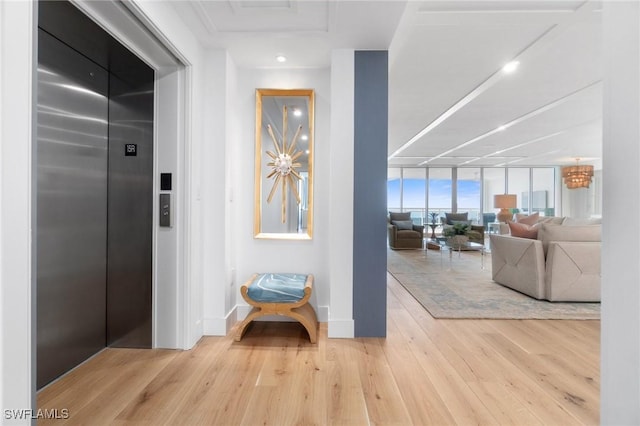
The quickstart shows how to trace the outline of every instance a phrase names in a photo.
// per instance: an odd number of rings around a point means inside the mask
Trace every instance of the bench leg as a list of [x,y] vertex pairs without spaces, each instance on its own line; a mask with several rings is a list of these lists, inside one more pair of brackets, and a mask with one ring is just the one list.
[[308,332],[311,343],[317,343],[317,330],[318,324],[316,315],[313,309],[310,304],[306,304],[300,307],[292,309],[288,316],[296,320],[302,324]]
[[311,344],[317,342],[317,332],[318,324],[315,312],[309,303],[302,306],[297,308],[283,310],[278,310],[277,312],[269,311],[264,311],[258,307],[254,307],[240,325],[237,330],[235,336],[235,341],[241,341],[242,338],[247,328],[252,321],[262,316],[269,315],[279,315],[289,317],[301,323],[308,333]]
[[254,307],[240,325],[236,333],[235,337],[235,341],[240,341],[242,338],[249,324],[255,319],[263,315],[260,308]]

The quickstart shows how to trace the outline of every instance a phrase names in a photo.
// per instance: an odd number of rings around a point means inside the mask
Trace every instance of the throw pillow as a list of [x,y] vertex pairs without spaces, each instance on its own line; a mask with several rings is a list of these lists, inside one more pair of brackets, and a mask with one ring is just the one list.
[[538,222],[539,218],[539,214],[537,211],[536,213],[526,216],[528,215],[520,214],[515,214],[516,222],[528,225],[534,225]]
[[464,212],[466,213],[445,213],[446,223],[446,224],[453,225],[452,221],[467,221],[468,219],[468,212]]
[[511,236],[516,237],[531,239],[536,239],[538,234],[538,225],[529,225],[524,223],[508,221],[508,223],[510,230]]
[[412,230],[413,228],[413,222],[409,220],[408,221],[400,220],[396,220],[392,221],[393,226],[394,224],[398,229],[399,230]]
[[451,220],[451,225],[461,224],[466,225],[471,225],[472,223],[472,221],[470,220]]

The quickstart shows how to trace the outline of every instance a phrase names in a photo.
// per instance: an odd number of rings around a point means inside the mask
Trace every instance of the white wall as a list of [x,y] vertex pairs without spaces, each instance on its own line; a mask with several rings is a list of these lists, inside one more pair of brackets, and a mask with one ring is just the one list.
[[[236,137],[231,142],[231,172],[230,183],[233,198],[230,228],[235,245],[236,280],[240,283],[245,281],[255,272],[286,272],[315,274],[314,290],[311,300],[320,321],[327,321],[329,300],[329,251],[330,226],[329,221],[330,187],[329,181],[330,171],[329,159],[331,144],[330,137],[330,69],[238,69],[236,98],[238,120]],[[314,232],[312,240],[276,240],[254,239],[253,234],[254,201],[255,103],[255,92],[256,88],[305,89],[315,89],[314,183]],[[243,317],[248,313],[247,305],[238,296],[239,304],[238,316]]]
[[640,100],[640,2],[603,2],[604,44],[604,79],[603,203],[602,280],[601,365],[601,423],[607,425],[640,425],[640,232],[637,225],[640,221]]
[[331,82],[331,111],[330,186],[331,190],[330,199],[330,306],[328,330],[328,336],[335,338],[349,338],[354,336],[353,302],[353,226],[354,148],[354,86],[355,82],[354,65],[354,52],[351,48],[332,51]]
[[33,2],[4,2],[0,3],[0,237],[0,378],[0,423],[5,424],[29,424],[30,420],[21,422],[6,419],[4,409],[28,409],[32,407],[33,388],[32,351],[31,233],[32,183],[32,89],[34,60],[35,14]]
[[203,213],[204,263],[203,283],[204,321],[204,335],[225,335],[236,320],[233,309],[235,302],[232,293],[234,287],[232,258],[229,254],[232,249],[233,233],[229,223],[231,201],[228,186],[229,141],[233,139],[233,102],[236,70],[232,60],[225,50],[208,50],[205,56],[206,78],[205,87],[204,124],[206,137],[203,144],[202,155],[202,187],[204,196]]

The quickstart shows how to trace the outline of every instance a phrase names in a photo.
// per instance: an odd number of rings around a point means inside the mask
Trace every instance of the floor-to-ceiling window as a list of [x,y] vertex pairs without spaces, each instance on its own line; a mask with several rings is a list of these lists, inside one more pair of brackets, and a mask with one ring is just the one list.
[[428,196],[428,208],[429,212],[436,212],[440,217],[444,216],[444,212],[451,212],[452,208],[452,168],[428,168],[428,185],[429,189]]
[[494,222],[496,219],[497,210],[494,205],[494,199],[495,195],[505,194],[506,185],[506,168],[483,168],[483,224]]
[[468,212],[468,219],[476,223],[481,223],[482,219],[481,210],[481,189],[482,185],[481,178],[481,168],[457,168],[456,190],[457,200],[456,206],[458,212]]
[[426,168],[403,168],[402,195],[402,204],[404,212],[411,212],[411,218],[415,224],[420,225],[425,224],[426,194]]
[[530,168],[507,168],[507,193],[517,195],[517,203],[516,212],[520,213],[529,214],[530,174]]
[[555,216],[555,189],[556,185],[555,176],[555,169],[550,167],[545,168],[533,168],[531,174],[532,179],[531,208],[532,212],[539,212],[540,215],[549,216]]
[[387,189],[387,206],[389,211],[397,212],[401,212],[402,210],[401,198],[402,194],[402,168],[388,168]]

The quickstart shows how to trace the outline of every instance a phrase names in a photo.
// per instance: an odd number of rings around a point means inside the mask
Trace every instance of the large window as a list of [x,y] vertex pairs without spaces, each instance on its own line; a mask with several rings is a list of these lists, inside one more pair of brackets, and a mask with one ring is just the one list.
[[411,212],[411,216],[415,224],[421,225],[425,223],[426,191],[426,168],[405,168],[403,171],[403,184],[402,207],[404,212]]
[[528,213],[538,212],[547,216],[558,215],[555,204],[556,169],[552,167],[522,168],[407,168],[397,167],[388,169],[388,183],[387,187],[388,207],[390,211],[398,211],[410,212],[415,224],[430,223],[429,213],[436,213],[442,218],[446,211],[469,212],[469,219],[480,225],[495,221],[494,214],[499,210],[494,207],[494,195],[508,193],[517,195],[517,212]]
[[555,216],[555,170],[552,168],[532,168],[532,183],[531,206],[532,213],[539,212],[540,215],[549,216]]
[[389,211],[400,212],[401,210],[401,193],[402,187],[401,174],[402,170],[399,168],[388,168],[387,196],[387,205]]
[[509,168],[507,171],[508,180],[507,181],[507,192],[510,194],[516,194],[517,198],[517,212],[528,214],[529,210],[530,174],[530,168]]
[[428,206],[429,212],[437,212],[440,216],[444,216],[443,212],[450,212],[452,208],[452,168],[429,168],[429,189]]
[[494,205],[494,195],[505,194],[506,168],[483,168],[483,224],[485,224],[496,221],[496,215],[498,211]]
[[475,223],[481,223],[481,189],[480,168],[457,168],[457,212],[468,212],[468,218]]

